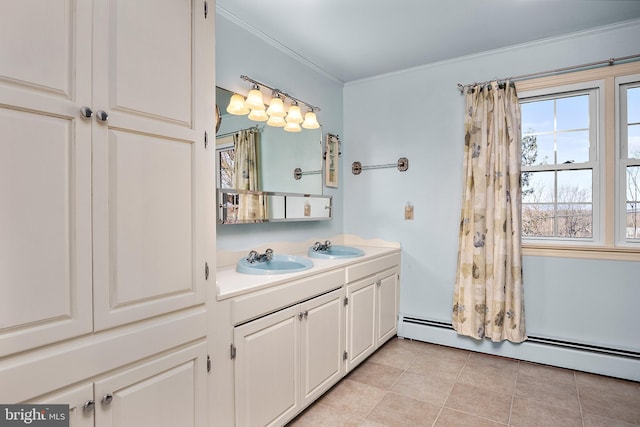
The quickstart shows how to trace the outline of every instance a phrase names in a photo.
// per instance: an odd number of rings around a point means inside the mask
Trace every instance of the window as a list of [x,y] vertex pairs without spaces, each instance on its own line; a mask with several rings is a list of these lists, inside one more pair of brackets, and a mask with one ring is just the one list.
[[597,111],[598,87],[590,89],[521,99],[522,142],[522,235],[528,238],[550,238],[594,241],[599,225],[594,219],[594,201],[597,208],[598,186],[594,184],[594,177],[598,177],[598,130]]
[[[618,79],[619,101],[619,125],[620,129],[619,136],[620,158],[619,175],[621,208],[619,222],[621,230],[619,240],[625,243],[640,243],[640,75]],[[630,79],[631,83],[622,83]]]
[[522,130],[522,223],[523,251],[524,255],[535,255],[640,260],[640,62],[637,62],[518,82],[517,87],[520,101]]

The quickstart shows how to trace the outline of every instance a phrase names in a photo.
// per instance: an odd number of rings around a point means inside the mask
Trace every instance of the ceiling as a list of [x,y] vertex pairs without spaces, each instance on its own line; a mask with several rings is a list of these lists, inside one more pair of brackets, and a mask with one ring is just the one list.
[[234,21],[255,34],[284,49],[339,81],[346,82],[471,54],[640,18],[640,0],[376,0],[217,0],[216,13]]

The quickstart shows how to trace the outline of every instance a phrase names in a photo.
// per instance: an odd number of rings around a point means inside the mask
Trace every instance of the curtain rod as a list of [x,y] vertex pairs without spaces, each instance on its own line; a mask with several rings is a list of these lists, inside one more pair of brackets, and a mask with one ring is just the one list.
[[216,138],[219,138],[229,136],[244,131],[253,131],[260,132],[263,130],[257,125],[254,126],[230,132],[224,133],[225,134],[216,135]]
[[[521,75],[502,79],[497,79],[499,82],[524,80],[530,78],[562,73],[579,69],[605,65],[610,66],[614,65],[617,62],[631,60],[640,60],[640,54],[636,54],[617,58],[611,58],[607,60],[603,60],[594,62],[571,66],[550,70]],[[462,95],[465,89],[477,85],[486,85],[492,81],[485,81],[483,82],[478,82],[466,84],[457,84],[459,90]]]
[[240,78],[245,81],[252,83],[260,87],[264,87],[272,91],[282,95],[300,104],[304,104],[309,108],[315,111],[321,111],[320,108],[294,97],[287,93],[280,90],[276,88],[273,88],[261,82],[255,80],[245,75],[241,75]]

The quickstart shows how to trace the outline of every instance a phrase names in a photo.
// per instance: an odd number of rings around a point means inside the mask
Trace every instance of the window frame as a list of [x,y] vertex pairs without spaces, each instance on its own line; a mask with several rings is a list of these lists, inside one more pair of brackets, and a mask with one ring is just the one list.
[[620,172],[620,153],[619,88],[616,84],[616,78],[621,81],[628,76],[640,74],[640,61],[629,63],[554,75],[533,79],[524,80],[516,82],[516,88],[520,98],[537,93],[552,93],[553,89],[599,81],[603,81],[603,88],[600,92],[600,138],[599,149],[600,175],[599,179],[600,193],[598,220],[601,227],[599,240],[585,243],[561,241],[557,239],[540,241],[523,238],[522,253],[526,256],[541,256],[640,261],[640,244],[624,244],[619,240],[620,226],[620,203],[621,199]]

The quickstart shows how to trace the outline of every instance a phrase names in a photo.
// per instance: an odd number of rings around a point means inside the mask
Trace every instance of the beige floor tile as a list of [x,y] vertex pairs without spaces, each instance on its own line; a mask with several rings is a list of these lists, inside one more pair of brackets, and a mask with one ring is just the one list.
[[519,397],[537,400],[551,405],[576,411],[580,411],[580,407],[577,390],[575,384],[559,382],[546,379],[541,379],[527,375],[519,374],[516,383],[515,395]]
[[452,391],[445,403],[445,407],[468,413],[480,417],[489,419],[504,424],[508,424],[512,400],[512,396],[508,394],[503,394],[487,390],[464,384],[458,384],[454,386]]
[[633,427],[638,425],[634,424],[627,423],[623,421],[615,420],[608,418],[601,417],[591,414],[583,413],[583,419],[584,427]]
[[426,375],[438,375],[453,380],[455,380],[465,365],[468,354],[457,353],[453,352],[449,354],[438,349],[429,349],[429,350],[417,356],[408,368],[408,370]]
[[624,394],[628,393],[633,394],[640,393],[639,384],[636,382],[594,374],[575,371],[575,378],[579,391],[581,387],[586,386],[599,389],[603,393],[620,393]]
[[513,402],[509,426],[518,427],[583,427],[582,418],[580,412],[549,405],[539,401],[515,397]]
[[353,415],[352,414],[340,412],[333,408],[320,403],[317,403],[309,408],[288,424],[291,427],[359,427],[364,419]]
[[397,427],[403,427],[432,426],[441,408],[439,406],[413,399],[390,392],[388,392],[366,418],[373,421],[386,425]]
[[423,351],[426,344],[404,339],[391,339],[380,349],[373,354],[368,360],[373,362],[395,367],[406,370],[419,354]]
[[434,425],[436,427],[462,427],[460,426],[469,427],[501,427],[507,425],[500,423],[494,421],[482,418],[469,414],[453,410],[454,409],[444,408]]
[[519,373],[544,380],[550,380],[575,385],[575,379],[574,372],[570,370],[551,366],[527,362],[519,362]]
[[380,364],[368,361],[366,361],[349,374],[348,379],[375,387],[384,390],[388,390],[395,382],[402,373],[402,369],[394,367],[388,365]]
[[481,366],[491,367],[507,371],[518,371],[519,362],[513,359],[502,357],[486,354],[472,352],[469,357],[468,363],[475,364]]
[[624,384],[622,387],[614,385],[604,386],[578,385],[578,394],[583,412],[626,422],[640,425],[640,392]]
[[515,386],[517,374],[517,370],[511,371],[507,371],[488,366],[484,366],[470,362],[465,365],[458,379],[458,382],[508,395],[513,394]]
[[321,403],[342,412],[364,418],[376,405],[384,395],[384,391],[374,387],[347,379],[343,379],[340,383],[323,396],[319,401]]
[[455,382],[454,378],[449,378],[437,375],[426,375],[410,371],[406,371],[397,380],[390,390],[391,391],[404,396],[438,405],[442,405],[447,398]]

